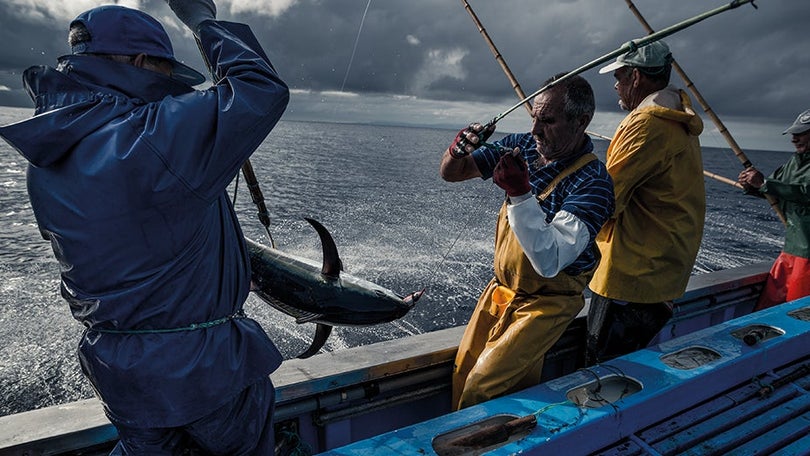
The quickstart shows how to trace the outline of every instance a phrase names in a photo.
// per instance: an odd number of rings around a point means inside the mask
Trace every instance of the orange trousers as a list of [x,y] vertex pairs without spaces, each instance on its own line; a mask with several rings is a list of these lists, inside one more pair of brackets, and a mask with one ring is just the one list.
[[810,295],[810,259],[799,257],[782,252],[777,258],[772,266],[764,288],[753,311],[761,310]]

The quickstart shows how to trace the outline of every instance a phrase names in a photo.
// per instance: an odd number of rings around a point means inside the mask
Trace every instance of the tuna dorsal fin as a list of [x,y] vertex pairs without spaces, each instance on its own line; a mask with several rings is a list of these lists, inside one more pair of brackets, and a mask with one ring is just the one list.
[[323,347],[329,336],[332,330],[332,326],[318,323],[316,328],[316,332],[312,342],[309,348],[304,352],[296,358],[303,359],[308,358],[315,354]]
[[323,251],[323,264],[321,273],[330,278],[338,278],[343,268],[342,262],[340,258],[334,241],[331,235],[325,227],[317,221],[310,218],[305,218],[306,221],[312,225],[319,235]]

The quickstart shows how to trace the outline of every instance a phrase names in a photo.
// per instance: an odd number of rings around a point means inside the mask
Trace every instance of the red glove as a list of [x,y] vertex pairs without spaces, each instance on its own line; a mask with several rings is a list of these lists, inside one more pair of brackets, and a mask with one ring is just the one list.
[[511,153],[507,153],[503,155],[493,171],[493,181],[500,187],[505,190],[508,196],[513,197],[523,195],[531,191],[529,181],[528,170],[525,162],[521,156],[516,156]]
[[454,158],[462,158],[476,149],[491,136],[495,129],[494,124],[486,128],[478,123],[472,123],[467,127],[459,131],[453,142],[449,147],[450,155]]

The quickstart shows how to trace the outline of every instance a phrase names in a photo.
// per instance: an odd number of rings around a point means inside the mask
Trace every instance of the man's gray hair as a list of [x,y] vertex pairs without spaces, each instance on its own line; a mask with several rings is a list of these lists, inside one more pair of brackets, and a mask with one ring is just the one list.
[[72,47],[80,43],[90,41],[91,37],[85,25],[80,22],[74,22],[70,27],[68,37],[68,44]]
[[[564,91],[564,111],[568,119],[571,120],[578,118],[582,115],[587,114],[592,120],[595,110],[595,99],[593,90],[590,84],[584,78],[579,75],[575,75],[564,80],[551,89],[558,88]],[[565,72],[561,72],[547,79],[543,84],[543,87],[569,74]]]

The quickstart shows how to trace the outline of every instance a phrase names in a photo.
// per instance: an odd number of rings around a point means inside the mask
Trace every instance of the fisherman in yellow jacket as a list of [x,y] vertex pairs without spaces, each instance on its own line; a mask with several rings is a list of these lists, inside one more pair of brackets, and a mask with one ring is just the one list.
[[442,158],[440,173],[446,181],[460,181],[475,178],[490,178],[505,191],[508,198],[501,208],[496,231],[494,276],[481,295],[460,343],[453,372],[453,409],[462,408],[534,385],[540,381],[545,353],[558,339],[584,306],[583,293],[598,258],[594,242],[597,233],[613,210],[613,192],[611,179],[603,163],[592,153],[593,145],[585,131],[593,116],[595,106],[592,88],[584,78],[575,76],[534,97],[532,132],[510,134],[491,144],[485,142],[495,129],[475,124],[461,130]]
[[606,153],[606,164],[615,186],[616,209],[596,239],[602,257],[589,286],[593,293],[588,314],[587,364],[595,364],[645,347],[672,316],[672,301],[684,292],[701,243],[705,212],[705,197],[701,152],[698,137],[703,128],[702,121],[693,110],[687,93],[669,85],[672,58],[668,46],[661,40],[619,56],[615,62],[601,69],[599,73],[613,73],[620,106],[630,112],[619,125]]

